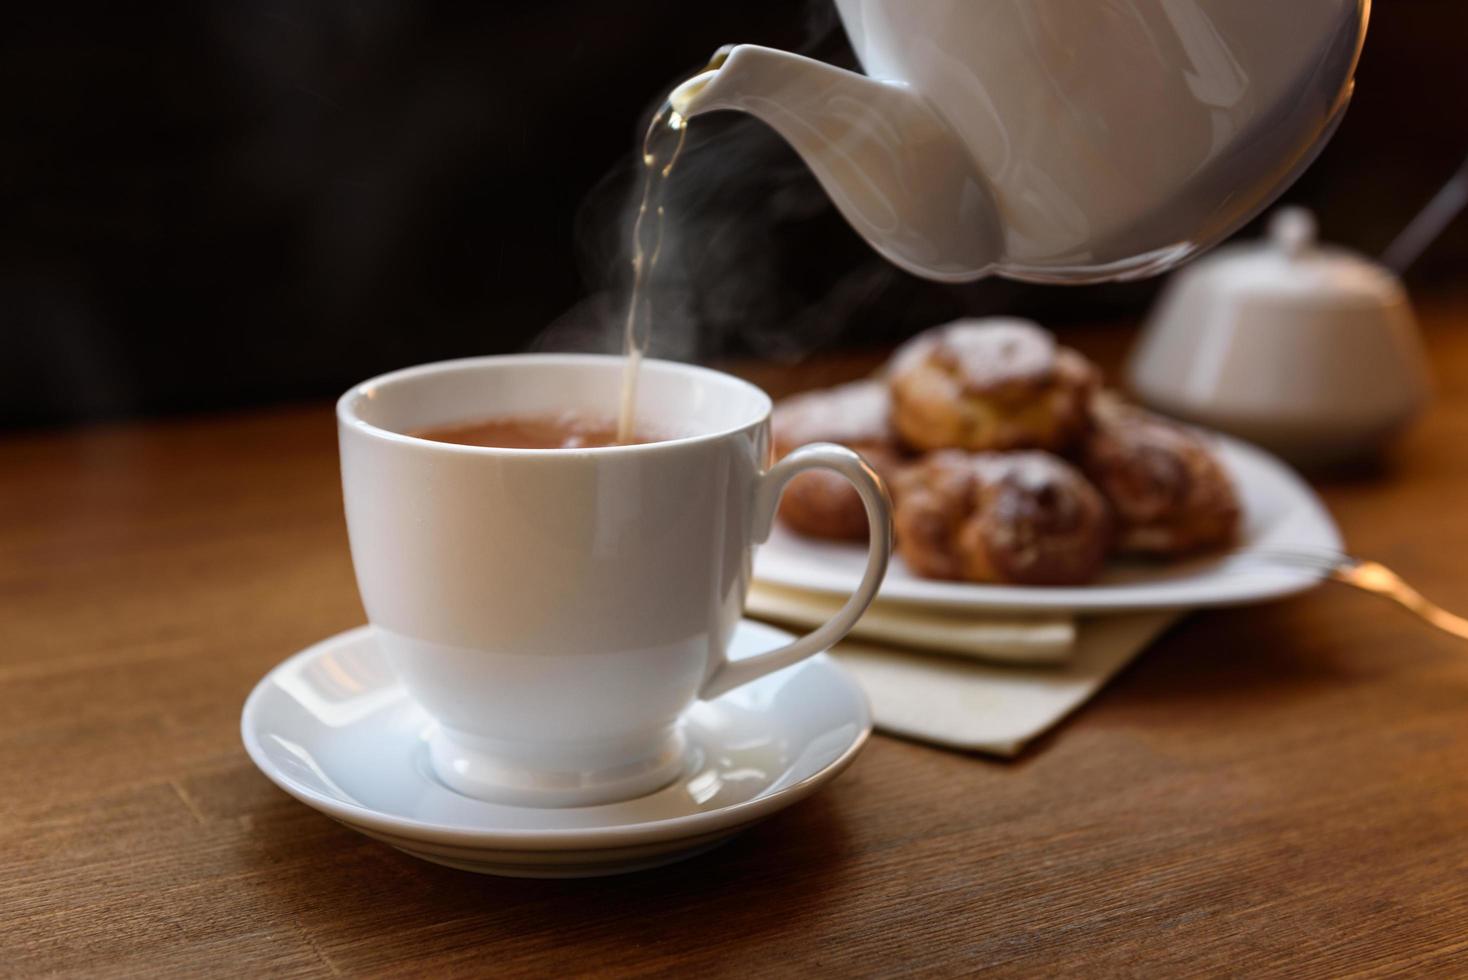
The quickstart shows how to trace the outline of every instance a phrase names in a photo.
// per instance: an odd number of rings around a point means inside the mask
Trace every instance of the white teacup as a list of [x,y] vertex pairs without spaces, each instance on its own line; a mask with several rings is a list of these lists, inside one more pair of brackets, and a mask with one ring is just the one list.
[[[769,397],[753,385],[708,369],[660,361],[644,361],[639,388],[639,419],[646,431],[678,434],[666,442],[592,449],[504,449],[442,443],[408,435],[422,429],[495,418],[576,412],[603,416],[618,401],[623,359],[588,355],[519,355],[450,361],[388,373],[349,390],[337,404],[345,507],[356,574],[368,618],[408,690],[437,722],[429,753],[437,776],[459,792],[491,801],[534,806],[587,805],[641,796],[678,776],[685,752],[678,721],[686,708],[826,649],[845,635],[870,603],[886,570],[891,542],[889,505],[879,478],[851,451],[834,445],[808,445],[770,467]],[[795,474],[813,468],[831,468],[851,481],[862,496],[871,527],[868,564],[860,588],[828,623],[785,647],[731,663],[724,655],[743,610],[754,547],[768,536],[781,490]]]

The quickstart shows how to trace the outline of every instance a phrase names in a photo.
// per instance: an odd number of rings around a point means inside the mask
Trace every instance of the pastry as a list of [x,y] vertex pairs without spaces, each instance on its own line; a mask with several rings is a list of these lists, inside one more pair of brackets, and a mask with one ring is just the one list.
[[914,574],[934,578],[1031,585],[1070,585],[1088,582],[1098,574],[1108,549],[1109,525],[1106,503],[1079,471],[1056,456],[1043,452],[971,453],[949,449],[928,455],[923,461],[903,469],[896,479],[895,527],[898,552]]
[[[867,380],[794,396],[778,403],[771,419],[776,456],[782,457],[800,446],[813,442],[834,442],[857,451],[889,483],[904,461],[891,429],[889,396],[884,382]],[[841,540],[865,540],[869,526],[861,498],[849,481],[834,472],[818,470],[799,474],[786,487],[779,506],[779,517],[793,530],[810,536]]]
[[1098,383],[1098,371],[1079,353],[1057,345],[1053,336],[1029,321],[1010,319],[960,320],[920,334],[897,352],[889,369],[893,423],[900,438],[916,450],[955,448],[977,451],[1016,449],[1062,450],[1074,443],[1086,428],[1088,403]]
[[1116,549],[1124,553],[1168,558],[1231,545],[1237,535],[1240,515],[1237,497],[1226,473],[1204,440],[1185,427],[1107,395],[1096,398],[1092,410],[1094,428],[1084,443],[1080,459],[1082,467],[1111,505],[1117,526]]

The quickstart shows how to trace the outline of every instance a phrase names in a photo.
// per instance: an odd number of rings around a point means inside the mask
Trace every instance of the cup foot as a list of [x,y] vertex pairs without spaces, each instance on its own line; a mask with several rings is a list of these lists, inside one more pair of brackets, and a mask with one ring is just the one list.
[[687,745],[678,726],[652,739],[610,740],[589,745],[531,744],[487,738],[440,727],[429,737],[429,756],[434,773],[446,786],[464,795],[494,803],[535,808],[590,806],[618,802],[646,795],[670,784],[683,770]]

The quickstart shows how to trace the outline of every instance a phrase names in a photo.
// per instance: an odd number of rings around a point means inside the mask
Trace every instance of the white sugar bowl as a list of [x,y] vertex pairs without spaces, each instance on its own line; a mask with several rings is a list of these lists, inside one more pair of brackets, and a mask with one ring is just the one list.
[[1302,208],[1287,208],[1274,215],[1268,241],[1226,247],[1175,275],[1153,313],[1129,362],[1129,383],[1139,398],[1159,411],[1250,440],[1304,466],[1336,463],[1371,452],[1400,432],[1423,408],[1430,394],[1428,369],[1416,321],[1401,281],[1388,269],[1346,249],[1316,243],[1314,217]]

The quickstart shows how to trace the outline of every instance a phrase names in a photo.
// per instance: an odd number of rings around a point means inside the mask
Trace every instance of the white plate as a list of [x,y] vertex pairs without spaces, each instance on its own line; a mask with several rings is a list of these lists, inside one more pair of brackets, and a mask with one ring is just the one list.
[[[1321,581],[1321,573],[1266,562],[1242,553],[1262,549],[1340,550],[1340,533],[1319,498],[1289,467],[1258,448],[1216,434],[1209,435],[1240,496],[1245,519],[1238,552],[1169,563],[1111,562],[1096,583],[1075,587],[1048,587],[985,585],[932,580],[917,577],[895,558],[879,593],[882,600],[979,611],[1106,613],[1243,604],[1281,598],[1308,589]],[[778,524],[768,541],[757,553],[753,574],[760,581],[819,592],[849,594],[859,581],[865,560],[865,546],[815,540],[794,534]]]
[[[267,777],[299,800],[357,830],[417,857],[465,870],[522,877],[578,877],[619,873],[662,864],[703,852],[758,821],[806,797],[838,775],[851,762],[871,732],[871,719],[865,695],[846,671],[822,654],[691,708],[683,720],[690,748],[683,776],[671,785],[639,799],[592,807],[541,809],[492,804],[458,794],[438,781],[428,766],[426,739],[434,724],[407,695],[379,650],[370,627],[360,627],[316,644],[278,665],[256,686],[242,710],[242,737],[250,757]],[[730,657],[750,656],[789,641],[788,633],[745,620],[734,637]]]

